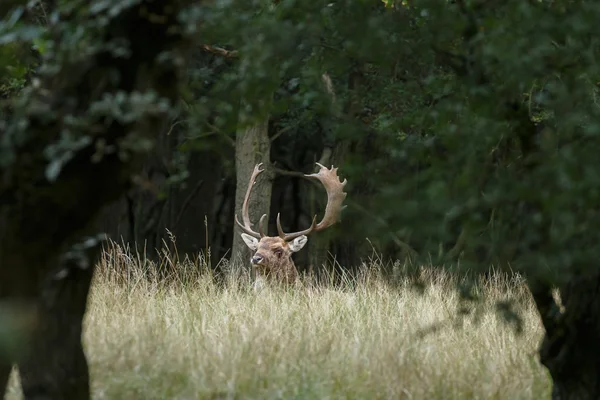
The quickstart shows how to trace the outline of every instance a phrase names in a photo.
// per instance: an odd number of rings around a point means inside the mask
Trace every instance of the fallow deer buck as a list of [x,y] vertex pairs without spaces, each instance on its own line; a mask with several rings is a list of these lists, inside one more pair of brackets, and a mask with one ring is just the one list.
[[252,266],[256,272],[257,278],[255,285],[255,290],[265,281],[274,281],[288,284],[296,282],[298,274],[292,258],[292,254],[302,249],[307,243],[307,235],[324,230],[334,224],[339,220],[343,202],[347,195],[343,190],[348,180],[340,181],[336,168],[329,169],[320,164],[316,163],[320,168],[319,173],[305,174],[305,176],[319,180],[326,190],[328,199],[323,218],[317,225],[316,221],[317,215],[314,216],[310,227],[301,231],[286,234],[281,227],[280,213],[277,214],[277,224],[278,236],[266,236],[264,229],[264,225],[267,215],[265,214],[260,218],[257,232],[252,229],[248,210],[248,203],[253,187],[259,174],[265,171],[260,169],[262,163],[256,165],[252,174],[244,200],[242,210],[243,225],[240,223],[236,214],[235,218],[236,222],[244,232],[241,236],[247,246],[256,253],[251,258]]

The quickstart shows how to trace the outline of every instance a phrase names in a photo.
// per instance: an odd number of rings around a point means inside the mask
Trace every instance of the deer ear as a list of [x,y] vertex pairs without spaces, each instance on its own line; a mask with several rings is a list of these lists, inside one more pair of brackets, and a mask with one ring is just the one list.
[[303,235],[301,235],[293,240],[290,244],[289,242],[289,247],[292,252],[296,252],[300,250],[304,247],[308,240],[307,236]]
[[258,243],[259,243],[258,239],[245,233],[241,233],[241,236],[246,245],[252,250],[256,250],[258,247]]

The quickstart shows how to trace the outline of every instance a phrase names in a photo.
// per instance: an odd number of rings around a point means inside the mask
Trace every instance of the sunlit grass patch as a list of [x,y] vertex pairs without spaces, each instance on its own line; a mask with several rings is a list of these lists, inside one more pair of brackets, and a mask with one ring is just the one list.
[[[433,399],[539,399],[549,395],[549,381],[544,370],[537,361],[536,351],[542,332],[533,304],[520,280],[498,274],[478,288],[484,297],[478,322],[471,315],[460,320],[456,318],[460,300],[452,276],[430,268],[423,268],[424,292],[416,291],[407,279],[395,285],[387,284],[377,273],[374,265],[349,285],[333,288],[310,283],[293,289],[270,288],[255,294],[245,278],[228,277],[220,284],[193,262],[181,267],[188,272],[166,284],[144,271],[143,262],[121,250],[107,257],[97,272],[90,297],[84,340],[91,368],[93,399]],[[517,298],[523,331],[520,335],[504,322],[496,311],[496,301]]]

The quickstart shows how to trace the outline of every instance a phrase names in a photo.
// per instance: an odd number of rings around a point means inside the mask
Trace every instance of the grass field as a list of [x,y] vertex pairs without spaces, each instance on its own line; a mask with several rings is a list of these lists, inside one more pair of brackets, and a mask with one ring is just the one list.
[[[406,281],[394,286],[385,283],[375,272],[367,270],[361,277],[340,288],[311,285],[286,290],[271,288],[255,294],[247,282],[231,279],[218,286],[207,274],[198,273],[192,263],[177,263],[167,256],[163,258],[180,272],[179,279],[165,285],[154,278],[144,278],[140,261],[115,245],[98,269],[93,285],[85,326],[85,346],[90,363],[93,399],[537,399],[549,398],[550,383],[546,372],[538,363],[536,353],[542,330],[528,293],[519,278],[496,275],[480,287],[480,294],[486,297],[479,320],[468,317],[457,325],[459,297],[453,287],[455,279],[430,268],[422,269],[426,289],[421,294]],[[518,334],[500,318],[495,309],[495,302],[509,298],[518,299],[524,332]],[[14,373],[8,399],[21,399],[17,379]]]

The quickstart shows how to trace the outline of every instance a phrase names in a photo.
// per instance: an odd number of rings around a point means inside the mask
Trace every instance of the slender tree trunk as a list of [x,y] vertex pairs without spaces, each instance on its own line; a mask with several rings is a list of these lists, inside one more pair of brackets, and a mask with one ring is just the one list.
[[[349,98],[344,105],[339,103],[330,77],[326,72],[322,77],[325,90],[331,98],[331,114],[324,119],[323,123],[330,139],[326,143],[318,162],[328,167],[332,165],[338,166],[343,163],[350,146],[349,141],[335,138],[333,132],[337,124],[345,119],[356,123],[357,117],[362,105],[360,93],[364,78],[360,65],[354,65],[348,77],[348,86]],[[328,230],[314,237],[309,248],[309,256],[311,269],[319,270],[323,264],[327,262],[328,254],[332,249],[334,243],[332,231]],[[346,239],[342,238],[337,240],[338,243],[343,243],[346,251],[340,254],[340,258],[336,256],[335,263],[341,263],[343,267],[351,267],[347,264],[352,258],[352,249],[356,247]],[[313,193],[317,196],[323,196],[317,188]]]
[[[236,138],[236,180],[235,211],[241,223],[242,206],[244,198],[254,166],[258,163],[263,163],[264,172],[258,177],[249,202],[249,214],[254,230],[258,231],[258,223],[261,215],[269,213],[272,189],[272,178],[269,170],[270,162],[270,149],[271,145],[268,133],[268,124],[269,120],[268,116],[261,121],[238,132]],[[234,234],[231,261],[234,268],[242,268],[249,266],[250,252],[242,240],[240,235],[242,232],[234,221]]]
[[562,301],[565,311],[560,311],[552,298],[549,287],[532,291],[546,330],[546,333],[540,348],[540,361],[549,371],[553,381],[552,400],[591,400],[600,398],[600,347],[598,343],[600,336],[600,273],[584,274],[573,279],[561,290]]

